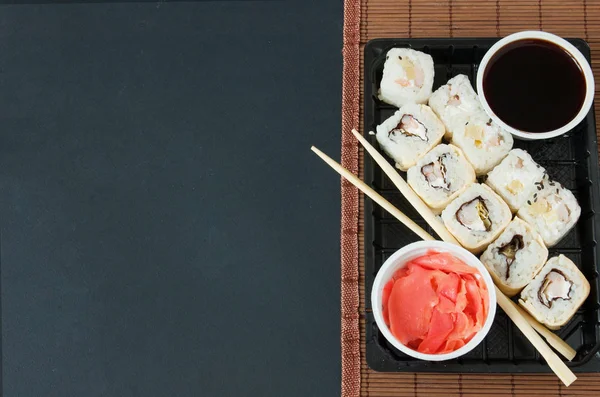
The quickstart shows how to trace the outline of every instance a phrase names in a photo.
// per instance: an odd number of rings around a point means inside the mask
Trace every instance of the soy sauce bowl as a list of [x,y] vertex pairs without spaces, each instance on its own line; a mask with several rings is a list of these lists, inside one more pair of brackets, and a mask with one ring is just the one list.
[[[540,31],[522,31],[505,37],[492,46],[482,59],[477,73],[476,86],[484,110],[492,120],[512,134],[516,139],[527,140],[537,140],[554,138],[572,130],[584,119],[589,112],[593,103],[595,88],[594,78],[590,65],[581,52],[567,41],[553,34]],[[582,95],[578,98],[569,99],[568,104],[574,108],[573,116],[568,115],[563,124],[547,130],[528,131],[511,125],[494,111],[490,103],[491,93],[486,94],[486,85],[485,78],[487,69],[512,47],[518,45],[517,41],[531,40],[547,42],[561,49],[572,58],[579,68],[585,84]],[[514,109],[515,114],[523,114],[528,111],[526,107],[517,105]],[[535,101],[535,105],[543,103],[547,98],[540,95],[540,101]],[[539,66],[550,68],[557,65],[547,64]],[[553,111],[548,107],[548,116],[553,117]],[[527,62],[536,62],[536,59],[528,59]],[[582,104],[577,112],[577,103]],[[535,76],[539,83],[539,75]],[[558,79],[564,76],[554,76]],[[511,98],[503,97],[505,101]],[[548,84],[554,83],[549,79]],[[532,54],[528,56],[534,57],[536,55]]]

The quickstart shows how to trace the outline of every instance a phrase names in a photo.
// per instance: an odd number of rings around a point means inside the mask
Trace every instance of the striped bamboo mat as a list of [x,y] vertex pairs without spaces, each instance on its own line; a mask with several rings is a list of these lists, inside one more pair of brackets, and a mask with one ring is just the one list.
[[[592,65],[596,81],[600,83],[600,0],[345,0],[342,164],[362,175],[363,155],[352,142],[350,131],[352,127],[361,129],[363,113],[363,48],[369,40],[377,38],[432,37],[497,37],[523,30],[544,30],[566,37],[585,38],[590,45],[592,52]],[[358,213],[342,212],[342,361],[343,365],[342,396],[450,396],[600,396],[600,374],[579,374],[576,382],[567,390],[554,375],[467,374],[377,373],[368,368],[365,357],[364,319],[355,315],[362,312],[365,298],[364,290],[363,213],[362,196],[358,196]],[[350,186],[342,182],[343,207],[356,208],[357,192]],[[600,102],[596,101],[596,119],[600,120]],[[348,235],[358,236],[358,241],[348,242]],[[359,99],[352,92],[352,88],[360,90]],[[357,287],[359,300],[354,299],[354,292]],[[358,272],[358,286],[355,280],[356,268]],[[356,337],[356,331],[360,336],[360,342]]]

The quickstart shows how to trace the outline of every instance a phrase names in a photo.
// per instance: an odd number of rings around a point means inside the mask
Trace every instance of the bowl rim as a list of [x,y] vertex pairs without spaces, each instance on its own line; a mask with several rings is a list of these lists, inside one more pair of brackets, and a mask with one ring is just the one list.
[[[590,110],[593,103],[595,91],[595,85],[593,73],[590,64],[580,51],[574,46],[563,38],[548,32],[530,30],[514,33],[503,38],[497,42],[487,51],[479,65],[476,78],[476,85],[482,106],[490,118],[514,136],[521,139],[530,140],[536,140],[553,138],[563,134],[573,129],[586,117]],[[543,132],[530,132],[524,131],[511,127],[499,118],[492,110],[487,101],[483,87],[483,78],[486,67],[493,56],[502,48],[508,44],[522,39],[539,39],[548,41],[561,47],[573,57],[580,67],[583,73],[586,84],[586,94],[582,105],[576,116],[568,123],[562,127],[551,131]]]
[[[376,275],[371,293],[372,310],[377,326],[384,336],[395,348],[412,357],[428,361],[444,361],[459,357],[467,353],[480,344],[489,331],[495,318],[496,308],[496,296],[495,287],[491,276],[477,257],[465,249],[454,244],[441,241],[419,241],[407,245],[392,254],[383,264]],[[487,286],[489,299],[489,306],[487,316],[483,326],[467,344],[452,352],[441,354],[428,354],[419,352],[404,345],[394,337],[384,321],[381,304],[383,287],[389,281],[389,277],[383,278],[389,273],[393,273],[408,261],[433,249],[442,252],[447,252],[456,256],[468,265],[477,269],[481,274]]]

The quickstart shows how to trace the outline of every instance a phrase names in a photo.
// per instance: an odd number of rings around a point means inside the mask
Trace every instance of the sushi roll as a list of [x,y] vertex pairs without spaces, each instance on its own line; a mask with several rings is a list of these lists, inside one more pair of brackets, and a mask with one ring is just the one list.
[[382,101],[400,108],[405,105],[411,103],[426,103],[431,94],[434,77],[434,65],[432,57],[429,55],[415,50],[404,48],[395,48],[388,51],[384,65],[383,76],[381,81],[379,97]]
[[512,216],[508,205],[490,188],[486,185],[474,183],[448,205],[442,212],[442,218],[446,227],[460,243],[464,247],[475,254],[479,253],[504,230],[511,220]]
[[520,296],[519,304],[531,314],[535,319],[544,324],[550,329],[556,330],[567,323],[583,303],[591,291],[589,282],[573,262],[563,255],[559,255],[548,260],[540,272],[523,290]]
[[396,167],[404,171],[415,164],[419,158],[425,154],[440,142],[444,134],[444,125],[427,105],[409,104],[401,108],[393,115],[377,127],[376,137],[379,144],[386,154],[388,154],[396,163]]
[[534,192],[538,183],[543,179],[545,172],[544,168],[538,165],[526,151],[519,149],[513,149],[509,153],[493,170],[489,172],[486,182],[489,186],[505,200],[513,212],[515,212],[524,205],[526,201]]
[[581,209],[576,199],[571,191],[565,188],[559,183],[551,180],[546,176],[542,181],[535,184],[536,187],[533,194],[526,201],[517,213],[519,217],[527,222],[535,228],[541,236],[546,246],[551,247],[558,243],[572,228],[577,222],[581,213]]
[[484,111],[468,77],[461,74],[450,79],[447,84],[442,86],[438,89],[430,96],[428,104],[439,117],[445,125],[446,129],[446,138],[451,139],[454,131],[465,124],[472,119],[482,119],[487,121],[488,118]]
[[482,175],[487,173],[495,167],[508,153],[512,149],[513,141],[512,135],[490,120],[472,119],[454,131],[452,139],[452,143],[462,149],[465,155],[474,168],[477,175]]
[[489,245],[482,255],[480,259],[491,275],[496,285],[509,297],[514,296],[530,282],[540,270],[548,258],[548,250],[539,234],[528,224],[520,219],[515,217],[497,239]]
[[437,146],[418,161],[416,165],[412,166],[407,173],[407,179],[409,184],[412,188],[435,213],[440,213],[446,205],[466,189],[468,185],[475,182],[475,172],[460,149],[452,145],[441,144]]

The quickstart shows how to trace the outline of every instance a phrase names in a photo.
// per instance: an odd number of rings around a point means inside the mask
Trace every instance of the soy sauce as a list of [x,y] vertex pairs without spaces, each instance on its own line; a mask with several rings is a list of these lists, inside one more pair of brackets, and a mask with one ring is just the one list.
[[572,120],[579,112],[585,99],[586,85],[584,75],[579,65],[571,55],[560,47],[548,41],[535,39],[524,39],[509,44],[496,53],[489,62],[484,73],[483,88],[487,102],[496,115],[509,126],[525,132],[546,132],[561,128]]

